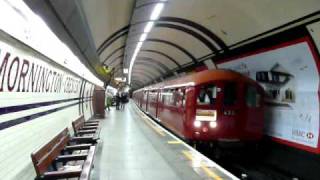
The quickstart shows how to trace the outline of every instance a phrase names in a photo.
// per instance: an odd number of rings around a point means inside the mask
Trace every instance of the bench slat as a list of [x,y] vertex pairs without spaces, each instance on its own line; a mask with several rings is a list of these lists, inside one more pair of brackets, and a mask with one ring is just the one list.
[[67,146],[63,149],[68,151],[69,150],[73,151],[74,150],[82,150],[89,149],[90,148],[92,144],[76,144],[78,145],[73,145]]
[[56,157],[55,161],[60,162],[76,161],[79,160],[86,160],[86,159],[88,155],[89,154],[85,153],[83,154],[79,154],[63,155],[57,156],[57,159]]
[[99,126],[84,126],[80,129],[83,130],[87,130],[94,129],[98,129]]
[[87,136],[79,137],[81,136],[77,137],[72,137],[70,140],[70,142],[81,143],[90,143],[95,144],[97,142],[97,138],[96,137],[92,135],[93,136]]
[[78,134],[95,134],[96,132],[96,130],[92,129],[94,130],[89,129],[91,130],[80,130],[79,129]]
[[98,123],[85,122],[84,125],[87,126],[98,126],[100,124]]
[[81,174],[82,170],[67,170],[65,171],[56,171],[46,172],[41,176],[42,178],[40,179],[50,180],[54,180],[62,178],[68,178],[79,177]]

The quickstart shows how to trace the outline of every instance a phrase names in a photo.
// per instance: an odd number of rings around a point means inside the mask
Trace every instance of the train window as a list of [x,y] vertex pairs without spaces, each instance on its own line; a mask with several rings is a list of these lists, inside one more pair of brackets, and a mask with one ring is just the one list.
[[211,105],[215,103],[217,94],[217,87],[214,85],[205,85],[207,86],[202,86],[200,89],[200,90],[197,100],[197,104],[200,105],[206,105],[211,104]]
[[180,101],[179,101],[182,107],[185,107],[185,90],[183,89],[179,89],[179,91]]
[[143,97],[144,101],[147,101],[147,91],[144,91],[144,96]]
[[223,98],[224,105],[233,105],[235,104],[237,100],[236,93],[237,93],[236,90],[236,83],[234,82],[227,82],[224,87],[224,92],[223,90],[224,96],[224,100]]
[[260,94],[258,93],[256,88],[252,86],[250,86],[247,88],[246,97],[246,103],[248,107],[259,107],[260,105]]
[[172,90],[171,90],[165,89],[167,90],[163,90],[162,96],[162,100],[163,104],[167,105],[171,105],[172,103]]

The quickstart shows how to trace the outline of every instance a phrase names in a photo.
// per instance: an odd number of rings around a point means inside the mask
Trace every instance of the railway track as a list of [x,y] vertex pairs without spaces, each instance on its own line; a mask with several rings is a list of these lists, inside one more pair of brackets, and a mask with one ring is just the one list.
[[[255,148],[249,147],[245,148],[241,148],[230,150],[219,150],[223,152],[223,156],[219,153],[218,157],[214,152],[215,150],[215,146],[211,146],[207,144],[197,144],[197,146],[194,146],[196,149],[209,158],[214,161],[227,170],[239,178],[245,180],[308,180],[303,178],[295,176],[291,173],[271,165],[266,162],[265,155],[270,149],[264,146],[260,146],[260,148]],[[156,123],[172,133],[178,138],[184,141],[172,131],[161,124],[151,116],[144,112],[142,112],[146,115]]]
[[220,165],[241,179],[248,180],[303,180],[303,178],[296,177],[296,176],[279,168],[277,168],[267,163],[264,158],[264,151],[259,150],[252,148],[247,148],[224,151],[224,155],[221,155],[218,159],[216,154],[214,154],[213,149],[205,145],[201,146],[201,145],[196,148],[209,158],[213,160]]

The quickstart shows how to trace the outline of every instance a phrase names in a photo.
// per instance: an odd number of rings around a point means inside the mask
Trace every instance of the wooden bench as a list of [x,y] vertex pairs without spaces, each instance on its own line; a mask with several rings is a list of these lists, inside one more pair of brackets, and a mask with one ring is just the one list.
[[79,118],[72,122],[72,125],[74,130],[75,136],[80,137],[92,137],[93,141],[95,141],[95,142],[99,139],[100,131],[101,127],[100,129],[99,123],[95,122],[87,121],[85,121],[84,116],[80,116]]
[[[95,150],[96,147],[88,142],[91,142],[91,140],[85,137],[71,137],[67,128],[62,131],[46,144],[31,154],[32,161],[37,175],[35,179],[56,179],[73,178],[77,178],[80,180],[88,180],[90,177],[90,172],[93,165],[93,162]],[[70,162],[74,162],[81,163],[74,166],[65,166]],[[76,154],[72,152],[77,152]]]

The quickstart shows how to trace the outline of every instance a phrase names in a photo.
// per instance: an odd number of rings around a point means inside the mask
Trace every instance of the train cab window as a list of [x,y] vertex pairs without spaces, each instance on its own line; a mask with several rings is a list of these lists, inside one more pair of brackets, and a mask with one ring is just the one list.
[[259,93],[258,93],[256,88],[252,86],[250,86],[247,88],[246,97],[246,103],[248,107],[259,107],[260,105],[260,101],[261,97]]
[[236,103],[237,99],[236,83],[234,82],[227,82],[224,87],[223,93],[224,95],[224,100],[223,98],[224,105],[229,105],[227,106],[234,105]]
[[211,105],[215,103],[217,95],[217,87],[214,85],[205,85],[200,88],[200,90],[197,100],[197,104],[200,105],[207,105],[211,104]]

